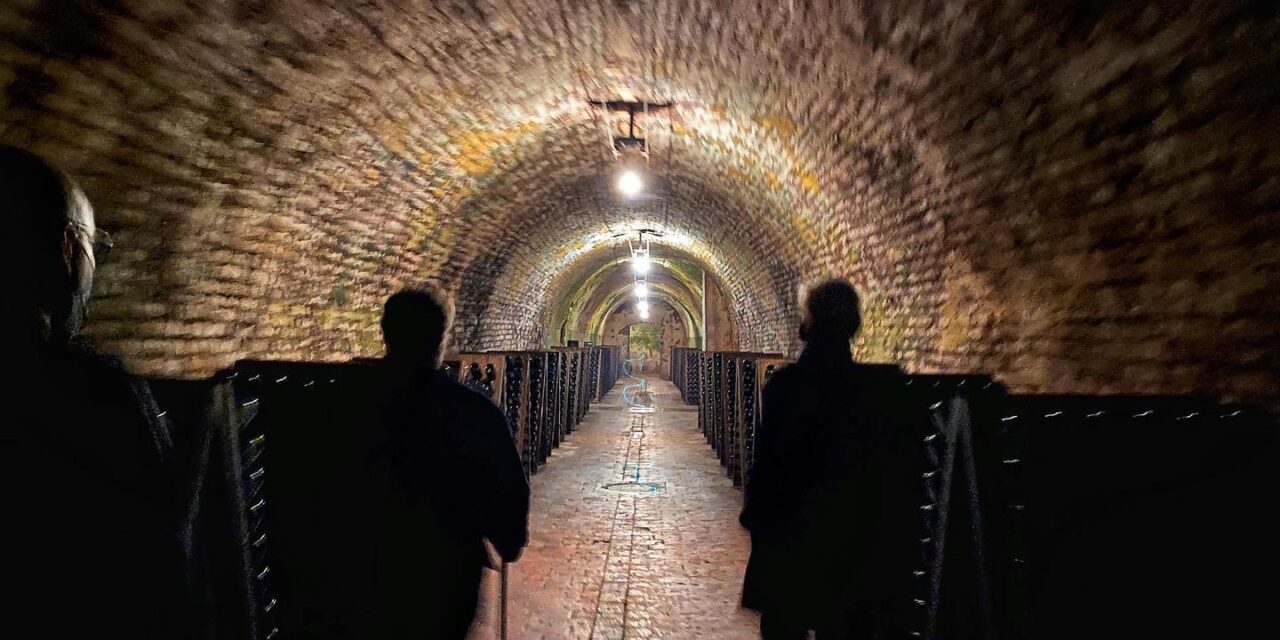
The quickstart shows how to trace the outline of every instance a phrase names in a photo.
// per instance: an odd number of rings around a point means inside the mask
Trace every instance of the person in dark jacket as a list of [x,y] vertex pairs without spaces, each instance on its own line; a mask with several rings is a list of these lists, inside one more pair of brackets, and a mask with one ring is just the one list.
[[820,639],[898,637],[905,634],[905,609],[910,606],[915,513],[913,490],[919,476],[909,446],[911,416],[903,410],[901,373],[894,367],[857,364],[852,360],[850,342],[860,328],[859,299],[851,284],[833,279],[810,288],[804,297],[801,336],[806,346],[796,363],[778,370],[765,386],[756,457],[740,521],[751,533],[752,548],[744,583],[742,605],[761,612],[761,635],[766,640],[805,638],[812,629]]
[[483,542],[487,540],[504,562],[516,562],[527,541],[529,490],[506,417],[491,400],[446,377],[440,370],[440,359],[452,313],[450,301],[434,287],[422,286],[401,291],[387,300],[382,326],[388,354],[378,367],[380,441],[372,444],[369,467],[374,483],[383,487],[370,497],[375,505],[370,624],[365,638],[465,638],[475,615],[482,572],[489,559]]
[[0,219],[5,224],[4,279],[0,332],[7,371],[2,386],[4,415],[0,447],[0,485],[6,542],[0,577],[6,596],[0,634],[6,637],[92,637],[187,638],[186,574],[179,534],[179,511],[170,473],[171,438],[145,383],[126,374],[117,363],[87,349],[79,338],[85,319],[96,265],[105,258],[106,236],[95,226],[94,213],[81,189],[64,173],[27,151],[0,147]]

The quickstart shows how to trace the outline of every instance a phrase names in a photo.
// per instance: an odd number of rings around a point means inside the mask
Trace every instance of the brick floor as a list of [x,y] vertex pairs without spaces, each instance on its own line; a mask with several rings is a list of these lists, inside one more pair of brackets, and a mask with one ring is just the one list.
[[[509,568],[509,637],[513,640],[609,640],[663,638],[751,639],[758,636],[756,615],[737,606],[749,544],[746,534],[736,522],[742,495],[730,483],[697,428],[696,409],[683,405],[671,383],[651,378],[654,402],[653,413],[632,413],[622,404],[620,387],[593,408],[579,428],[532,480],[531,542],[520,562]],[[485,589],[485,607],[473,639],[497,638],[497,579],[490,573]],[[629,483],[611,490],[612,483]]]

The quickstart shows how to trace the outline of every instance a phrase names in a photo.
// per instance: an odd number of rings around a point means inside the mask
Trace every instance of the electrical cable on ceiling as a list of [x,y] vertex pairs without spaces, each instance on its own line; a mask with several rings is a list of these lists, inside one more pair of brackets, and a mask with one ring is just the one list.
[[658,49],[658,32],[659,12],[658,10],[659,2],[652,2],[652,17],[650,21],[651,44],[650,53],[650,75],[649,82],[652,93],[657,83]]
[[669,223],[669,203],[674,197],[674,180],[672,174],[674,159],[675,133],[674,135],[674,115],[673,113],[668,116],[669,129],[668,144],[668,157],[665,169],[666,177],[664,187],[666,194],[664,201],[663,231],[667,230]]

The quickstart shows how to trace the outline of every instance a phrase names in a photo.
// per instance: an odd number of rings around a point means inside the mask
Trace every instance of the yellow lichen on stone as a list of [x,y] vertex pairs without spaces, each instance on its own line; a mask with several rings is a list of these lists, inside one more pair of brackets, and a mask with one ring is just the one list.
[[381,143],[388,150],[401,155],[407,154],[406,141],[410,135],[408,128],[402,122],[395,120],[385,120],[369,130]]
[[795,122],[789,118],[780,116],[765,116],[756,119],[756,123],[761,127],[774,132],[781,138],[787,139],[794,136],[798,128]]
[[816,174],[811,171],[802,171],[798,173],[798,178],[802,187],[806,190],[813,193],[819,193],[821,189],[821,184]]

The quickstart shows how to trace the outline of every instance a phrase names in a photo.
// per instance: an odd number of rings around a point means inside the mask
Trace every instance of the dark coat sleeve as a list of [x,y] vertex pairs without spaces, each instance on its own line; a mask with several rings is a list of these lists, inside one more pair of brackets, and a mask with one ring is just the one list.
[[784,450],[788,429],[795,422],[791,416],[792,406],[787,389],[789,385],[787,372],[783,369],[766,386],[763,393],[761,423],[756,437],[755,462],[747,487],[744,508],[740,516],[740,524],[754,533],[761,533],[781,518],[787,499],[787,456]]
[[751,552],[744,578],[741,604],[746,608],[770,612],[799,611],[806,598],[797,590],[804,586],[805,567],[796,554],[797,518],[804,479],[797,476],[795,443],[805,437],[795,432],[800,420],[794,373],[783,369],[772,378],[764,390],[761,422],[756,441],[756,460],[748,483],[745,505],[739,522],[751,532]]
[[518,559],[528,539],[529,488],[507,420],[499,409],[485,401],[480,428],[482,439],[479,454],[482,460],[483,485],[485,489],[482,517],[483,534],[491,543],[505,562],[513,562]]

